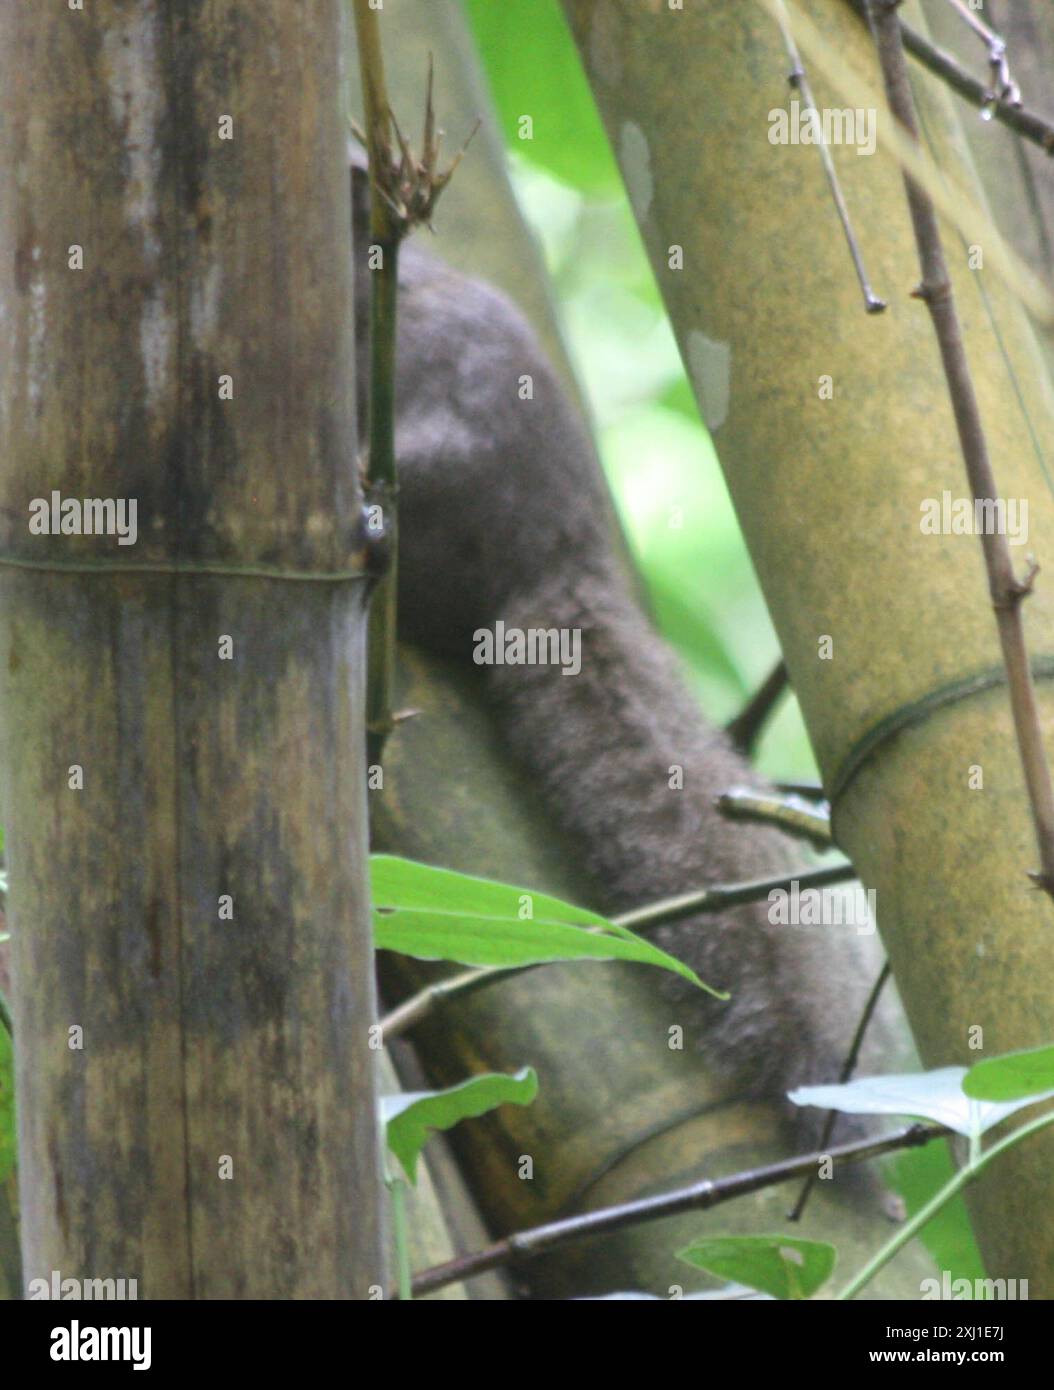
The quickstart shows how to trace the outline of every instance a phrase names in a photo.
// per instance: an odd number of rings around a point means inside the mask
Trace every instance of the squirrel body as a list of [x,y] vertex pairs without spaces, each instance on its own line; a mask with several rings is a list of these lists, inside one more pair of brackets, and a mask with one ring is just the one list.
[[[534,778],[553,820],[596,886],[594,908],[613,914],[713,884],[780,875],[801,864],[801,854],[778,831],[722,818],[714,799],[731,785],[763,785],[722,732],[708,725],[684,680],[678,659],[641,610],[613,534],[613,508],[591,438],[522,314],[506,297],[410,242],[400,248],[396,393],[396,452],[399,475],[399,635],[430,650],[472,661],[474,634],[503,620],[507,629],[581,630],[581,671],[570,677],[559,664],[496,664],[480,668],[508,747]],[[873,943],[847,929],[773,926],[763,903],[655,928],[648,936],[733,997],[717,1001],[671,975],[661,984],[687,1026],[685,1044],[702,1050],[740,1095],[773,1097],[799,1083],[836,1081],[862,1005],[881,962]],[[353,171],[359,421],[365,420],[364,386],[368,379],[368,184],[362,171]]]

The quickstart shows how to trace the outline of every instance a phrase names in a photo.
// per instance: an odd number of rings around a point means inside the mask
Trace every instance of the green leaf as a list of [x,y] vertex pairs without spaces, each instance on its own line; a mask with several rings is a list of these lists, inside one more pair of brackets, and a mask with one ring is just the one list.
[[393,950],[424,960],[448,960],[471,966],[523,966],[579,959],[632,961],[667,969],[719,998],[729,997],[707,986],[689,967],[632,932],[596,914],[551,896],[390,856],[371,856],[374,935],[377,948]]
[[[508,146],[538,163],[578,189],[611,195],[621,190],[621,182],[580,59],[557,0],[466,0],[465,9]],[[531,139],[521,138],[521,119],[528,115],[532,120]]]
[[[917,1237],[930,1253],[938,1270],[948,1270],[952,1281],[963,1278],[973,1281],[986,1276],[965,1202],[960,1192],[936,1210]],[[891,1156],[891,1186],[904,1199],[908,1217],[914,1217],[949,1183],[956,1171],[947,1140],[937,1140],[916,1148],[901,1151]]]
[[990,1101],[1011,1101],[1027,1098],[1038,1099],[1054,1090],[1054,1045],[1040,1048],[1013,1052],[979,1062],[968,1071],[962,1083],[963,1092],[972,1099]]
[[411,1183],[415,1185],[417,1160],[432,1131],[450,1129],[463,1119],[478,1117],[506,1103],[526,1105],[534,1100],[538,1088],[537,1075],[531,1067],[525,1067],[513,1075],[488,1073],[470,1078],[464,1082],[441,1091],[398,1094],[381,1098],[381,1114],[385,1127],[388,1146],[399,1161]]
[[835,1268],[836,1252],[831,1244],[778,1235],[712,1237],[700,1239],[677,1253],[678,1258],[700,1269],[782,1299],[806,1299],[827,1281]]
[[963,1082],[968,1070],[963,1067],[948,1067],[922,1073],[864,1078],[842,1085],[804,1087],[790,1093],[791,1102],[800,1105],[810,1105],[852,1114],[888,1114],[933,1120],[967,1137],[978,1137],[1017,1111],[1054,1092],[1009,1103],[996,1103],[973,1099],[963,1093]]

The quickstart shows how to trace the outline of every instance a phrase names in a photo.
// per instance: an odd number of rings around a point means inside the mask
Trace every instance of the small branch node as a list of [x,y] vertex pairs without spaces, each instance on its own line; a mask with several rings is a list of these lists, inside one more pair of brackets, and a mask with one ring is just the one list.
[[1027,875],[1036,889],[1044,892],[1049,896],[1054,898],[1054,875],[1050,875],[1040,871],[1028,871]]
[[930,308],[934,305],[951,301],[953,293],[951,283],[948,279],[935,284],[920,283],[910,293],[910,297],[925,302]]
[[1015,589],[1019,598],[1023,599],[1031,594],[1034,588],[1034,581],[1040,570],[1040,566],[1034,557],[1030,555],[1026,558],[1028,567],[1023,579],[1015,582]]
[[[1012,84],[1013,99],[993,100],[991,86],[976,78],[948,52],[937,47],[902,21],[901,32],[905,46],[919,62],[943,81],[961,97],[979,110],[984,120],[995,118],[1050,155],[1054,155],[1054,130],[1049,121],[1024,106],[1016,84]],[[860,17],[866,20],[868,16],[868,0],[846,0]],[[876,4],[871,12],[878,12]]]
[[843,231],[864,300],[866,312],[870,314],[881,312],[886,306],[872,291],[864,263],[862,252],[852,225],[847,205],[830,151],[823,135],[819,115],[808,78],[794,36],[785,0],[765,0],[780,29],[786,52],[791,64],[789,82],[792,89],[800,92],[803,104],[820,133],[816,138],[816,146]]
[[418,717],[424,712],[419,708],[409,707],[394,712],[391,720],[393,727]]
[[997,611],[1011,611],[1017,608],[1021,602],[1033,593],[1035,579],[1040,571],[1040,567],[1033,556],[1028,556],[1028,568],[1024,577],[1020,580],[1012,576],[1001,590],[993,591],[993,606]]
[[1012,77],[1009,67],[1006,42],[986,24],[961,0],[948,1],[971,30],[985,45],[990,74],[991,84],[985,96],[981,111],[983,117],[991,119],[993,108],[1000,104],[1020,108],[1022,104],[1020,89]]

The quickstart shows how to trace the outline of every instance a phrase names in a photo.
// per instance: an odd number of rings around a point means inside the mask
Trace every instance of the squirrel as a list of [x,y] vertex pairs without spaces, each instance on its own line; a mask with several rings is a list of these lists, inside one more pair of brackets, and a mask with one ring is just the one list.
[[[596,893],[595,909],[615,914],[712,884],[787,874],[802,861],[779,831],[722,817],[714,799],[732,785],[764,785],[722,732],[707,723],[683,676],[678,658],[643,613],[614,535],[614,510],[590,434],[521,312],[502,294],[410,242],[399,247],[395,443],[399,480],[398,624],[401,639],[471,662],[480,630],[542,628],[581,633],[580,671],[567,675],[560,664],[493,664],[480,667],[505,740],[539,787],[554,823],[582,860]],[[652,929],[648,937],[693,968],[706,982],[732,992],[723,1003],[672,975],[662,986],[694,1033],[692,1041],[743,1096],[774,1098],[794,1085],[837,1081],[866,994],[881,963],[849,928],[816,929],[772,925],[765,902]],[[361,161],[352,161],[356,365],[360,430],[364,421],[369,348],[369,182]],[[524,377],[532,382],[533,399],[520,397]],[[683,787],[675,791],[676,769],[683,769]]]

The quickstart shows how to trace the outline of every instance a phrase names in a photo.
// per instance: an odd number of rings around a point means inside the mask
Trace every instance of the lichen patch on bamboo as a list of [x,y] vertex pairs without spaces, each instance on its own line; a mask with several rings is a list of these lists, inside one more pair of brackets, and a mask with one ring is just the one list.
[[650,211],[654,190],[654,183],[649,145],[647,139],[641,128],[630,120],[622,125],[619,138],[619,158],[631,204],[638,219],[643,220]]
[[692,330],[688,336],[687,354],[689,371],[708,429],[717,431],[727,418],[730,397],[731,351],[728,343],[711,339],[698,330]]

